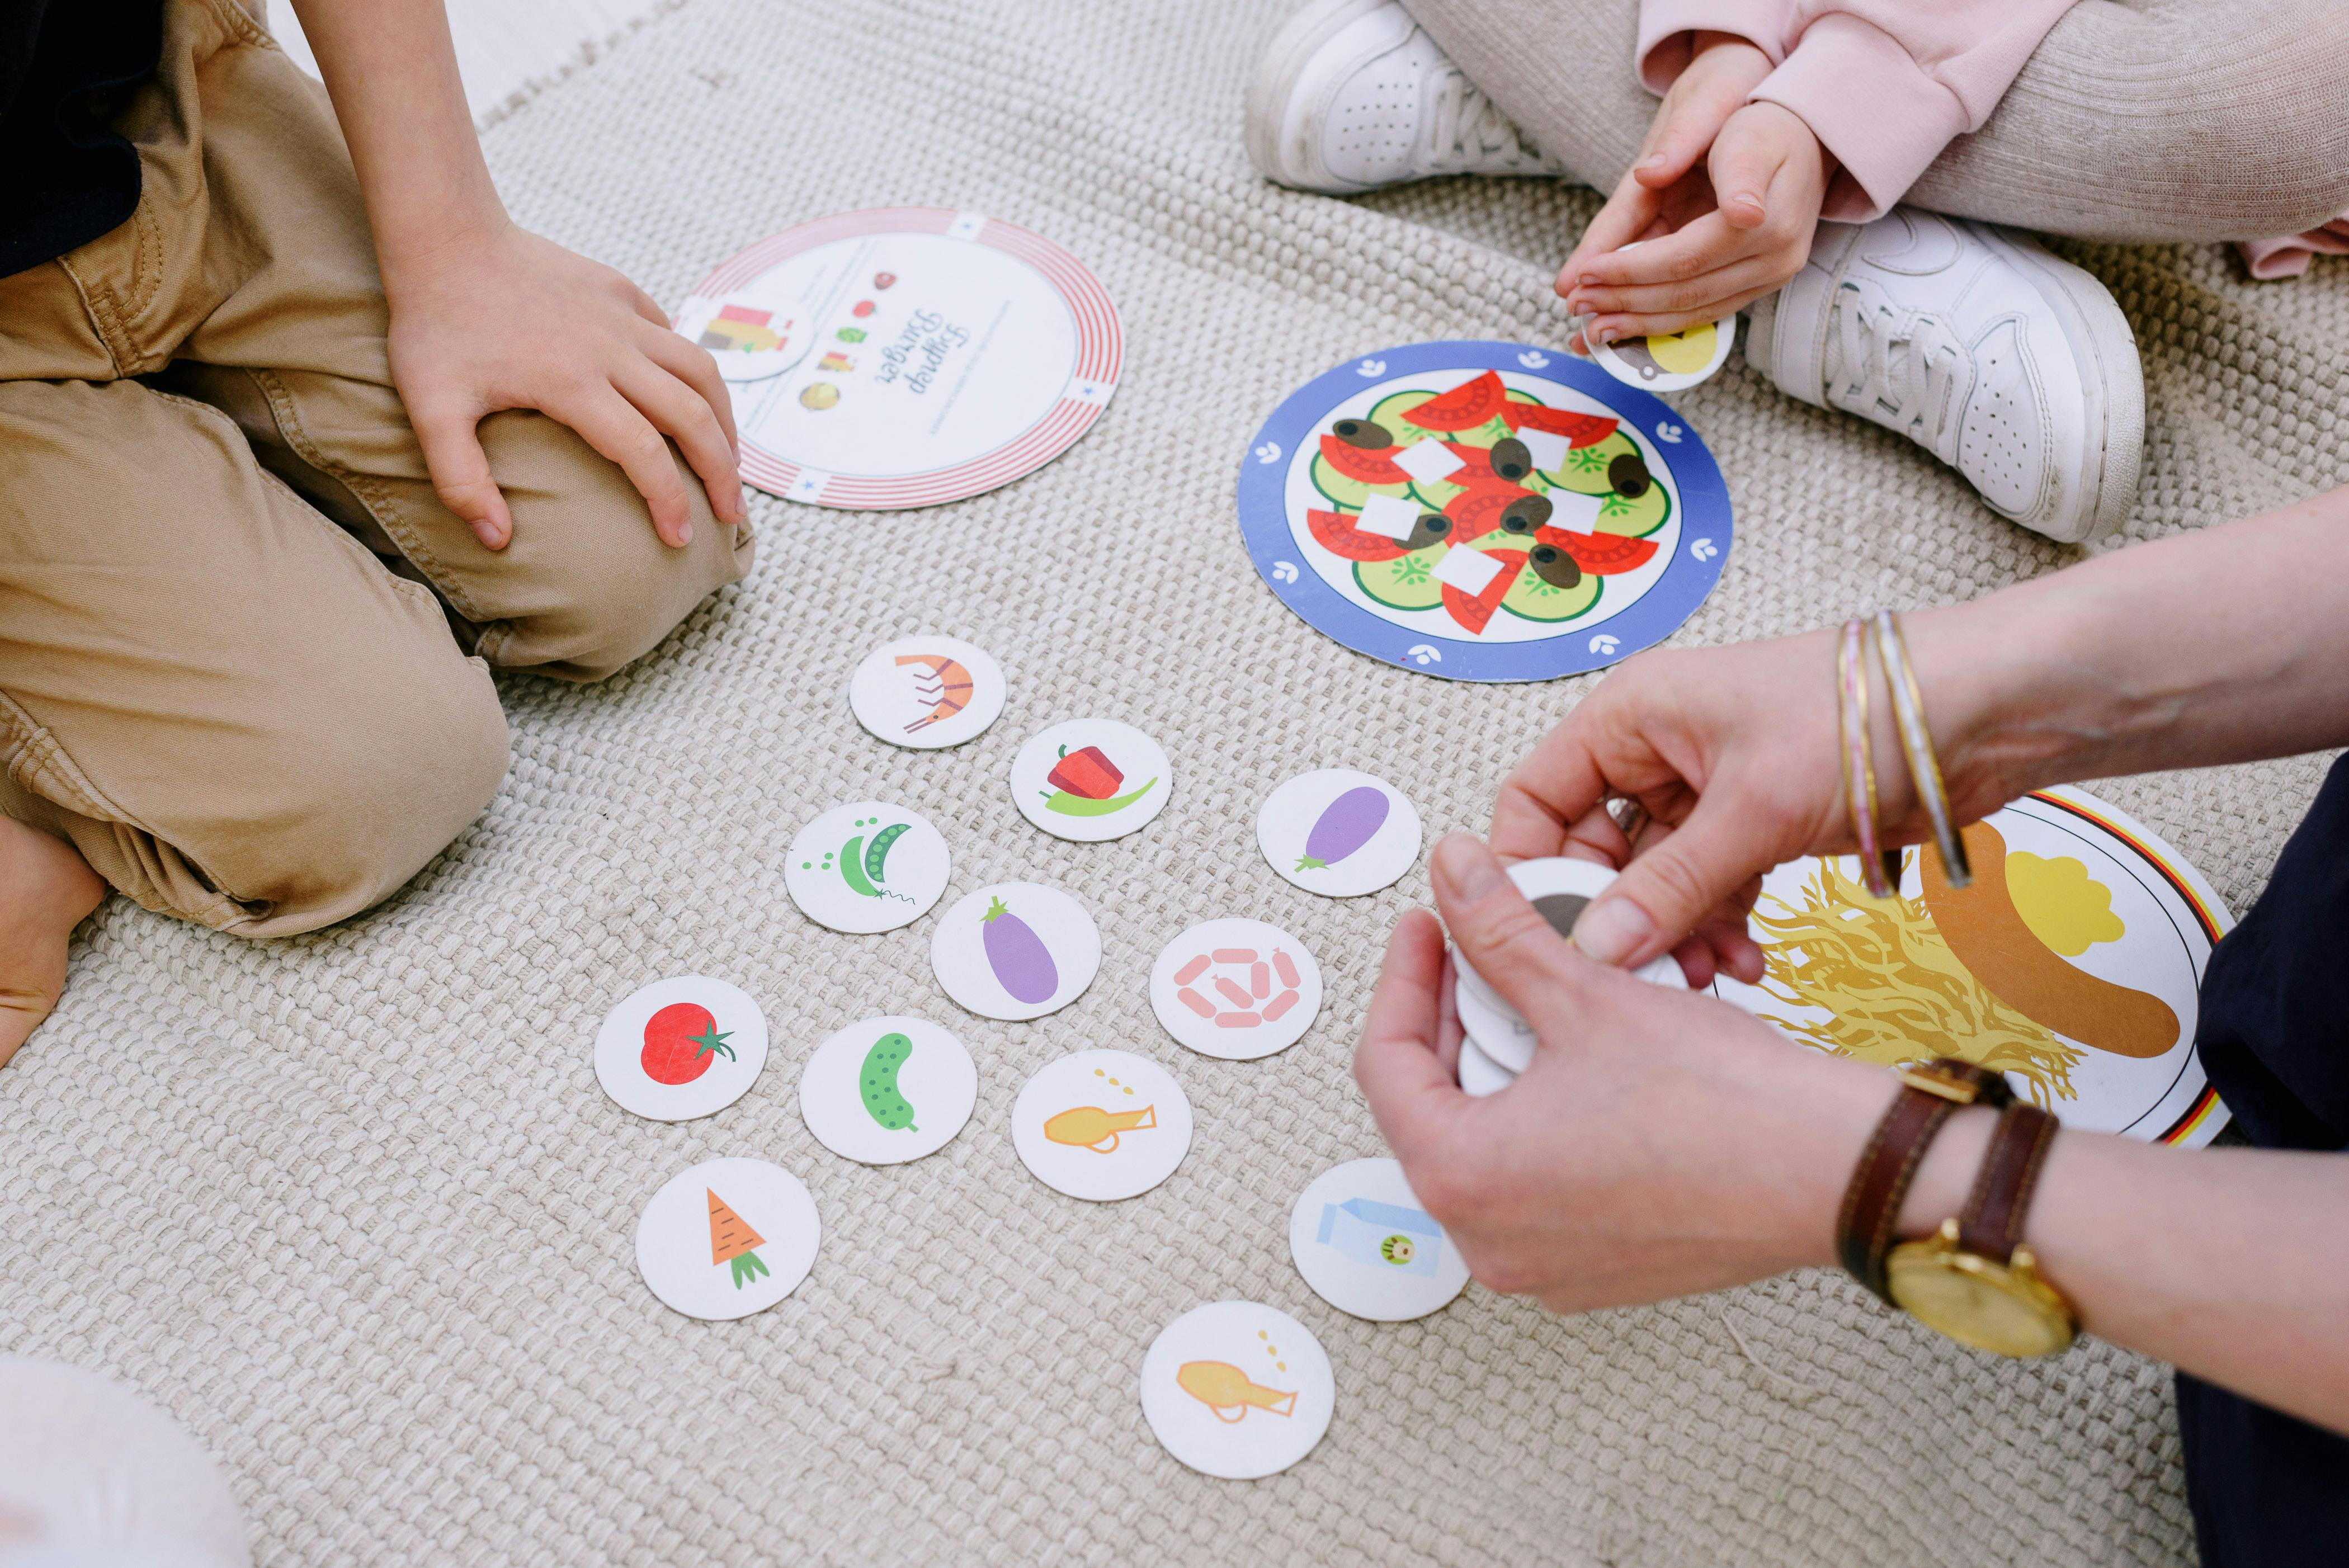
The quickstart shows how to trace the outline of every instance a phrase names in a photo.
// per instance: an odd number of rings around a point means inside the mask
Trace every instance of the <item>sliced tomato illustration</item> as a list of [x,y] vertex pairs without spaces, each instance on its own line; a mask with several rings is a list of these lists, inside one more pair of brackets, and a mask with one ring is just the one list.
[[1565,551],[1583,572],[1601,577],[1631,572],[1647,563],[1658,551],[1654,540],[1604,533],[1582,533],[1545,526],[1537,531],[1536,538]]
[[1378,562],[1397,559],[1408,552],[1401,542],[1361,531],[1354,525],[1354,514],[1314,509],[1308,509],[1309,530],[1315,541],[1342,558],[1361,562]]
[[1432,431],[1463,431],[1485,423],[1500,412],[1506,398],[1506,387],[1495,372],[1491,371],[1431,399],[1402,416],[1403,421],[1421,429]]
[[1507,481],[1491,478],[1463,490],[1443,510],[1454,525],[1454,542],[1461,544],[1498,528],[1501,513],[1512,502],[1534,493]]
[[1447,583],[1444,586],[1443,603],[1454,619],[1471,633],[1482,633],[1526,565],[1527,557],[1524,552],[1495,550],[1485,552],[1504,569],[1495,575],[1483,593],[1472,598]]
[[1443,482],[1454,485],[1505,484],[1512,482],[1500,478],[1493,469],[1489,451],[1482,448],[1446,441],[1443,445],[1466,466],[1445,477]]
[[1566,437],[1575,449],[1594,445],[1607,438],[1619,427],[1617,419],[1510,400],[1497,411],[1513,431],[1528,428]]
[[1353,446],[1328,433],[1319,438],[1322,459],[1340,474],[1367,485],[1409,484],[1411,476],[1394,464],[1383,451],[1374,451]]

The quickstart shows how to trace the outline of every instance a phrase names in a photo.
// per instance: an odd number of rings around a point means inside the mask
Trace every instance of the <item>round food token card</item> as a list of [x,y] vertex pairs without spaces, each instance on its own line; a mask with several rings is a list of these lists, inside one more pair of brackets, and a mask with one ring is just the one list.
[[1702,440],[1666,403],[1570,355],[1516,343],[1454,341],[1394,347],[1331,369],[1287,398],[1259,430],[1242,461],[1237,498],[1244,541],[1270,590],[1311,626],[1354,651],[1432,676],[1475,681],[1537,681],[1600,668],[1665,639],[1683,623],[1717,583],[1733,542],[1729,492]]
[[794,903],[808,917],[833,930],[852,934],[874,934],[899,928],[926,913],[941,896],[951,873],[951,858],[944,839],[925,818],[904,808],[875,801],[859,801],[833,808],[809,823],[792,841],[785,864],[786,885]]
[[609,1097],[629,1112],[655,1120],[678,1121],[709,1115],[732,1103],[751,1087],[766,1061],[769,1033],[761,1008],[745,992],[722,980],[692,975],[663,980],[638,989],[611,1010],[597,1031],[594,1061],[598,1081]]
[[803,1068],[800,1083],[800,1108],[811,1132],[832,1151],[867,1164],[898,1163],[920,1158],[946,1145],[967,1124],[975,1105],[978,1076],[969,1052],[952,1033],[922,1018],[891,1016],[864,1020],[835,1033],[820,1045]]
[[1457,1067],[1457,1080],[1464,1093],[1480,1098],[1498,1092],[1512,1084],[1517,1075],[1502,1067],[1478,1047],[1475,1038],[1463,1036]]
[[1000,667],[989,654],[967,642],[946,636],[913,636],[892,642],[868,655],[853,675],[850,686],[851,708],[861,725],[878,738],[904,748],[927,749],[955,747],[976,738],[994,722],[1005,706],[1007,687]]
[[1098,969],[1102,949],[1098,930],[1084,908],[1067,893],[1038,883],[1012,882],[984,887],[960,900],[935,925],[931,953],[934,974],[946,993],[959,1005],[983,1016],[1016,1021],[1043,1016],[1071,1004],[1089,986]]
[[1096,276],[1061,245],[998,218],[945,209],[907,207],[846,212],[803,224],[759,242],[717,267],[678,310],[677,331],[709,350],[731,387],[744,480],[787,500],[856,510],[916,507],[954,500],[1007,484],[1052,459],[1087,432],[1112,395],[1121,366],[1122,335],[1116,310]]
[[1225,1059],[1252,1059],[1274,1054],[1296,1043],[1313,1024],[1322,1001],[1322,980],[1317,962],[1301,943],[1272,924],[1232,917],[1195,925],[1166,946],[1154,964],[1150,981],[1151,1004],[1161,1023],[1179,1043],[1204,1055]]
[[796,1176],[765,1160],[722,1157],[698,1164],[667,1181],[646,1205],[635,1237],[638,1267],[648,1287],[666,1304],[685,1315],[705,1320],[730,1320],[765,1310],[789,1295],[811,1270],[821,1237],[817,1212],[806,1188]]
[[1093,1202],[1112,1202],[1135,1196],[1160,1184],[1179,1166],[1189,1147],[1194,1123],[1186,1096],[1172,1074],[1147,1058],[1122,1051],[1097,1049],[1075,1053],[1046,1066],[1030,1078],[1017,1098],[1011,1118],[1015,1150],[1036,1179],[1063,1194]]
[[1401,1321],[1424,1316],[1448,1305],[1466,1286],[1468,1269],[1450,1238],[1419,1203],[1396,1161],[1388,1157],[1350,1161],[1322,1173],[1307,1187],[1293,1209],[1289,1234],[1293,1260],[1311,1289],[1333,1305],[1355,1316],[1378,1321]]
[[1262,1304],[1229,1299],[1195,1307],[1164,1328],[1144,1357],[1139,1382],[1144,1417],[1159,1441],[1180,1463],[1221,1479],[1253,1480],[1282,1471],[1304,1458],[1327,1432],[1334,1405],[1334,1380],[1328,1357],[1313,1335],[1289,1315]]
[[1172,788],[1172,769],[1165,752],[1152,738],[1132,726],[1111,719],[1079,719],[1054,726],[1033,737],[1017,754],[1010,771],[1012,795],[1020,811],[1032,824],[1057,837],[1076,841],[1105,841],[1134,831],[1156,817],[1167,802]]
[[1380,891],[1400,879],[1415,862],[1422,844],[1422,823],[1415,808],[1398,789],[1374,776],[1346,769],[1327,769],[1293,778],[1268,796],[1259,812],[1256,830],[1260,848],[1272,867],[1288,881],[1308,891],[1331,897],[1359,896]]
[[1718,372],[1727,360],[1734,344],[1738,318],[1734,313],[1715,322],[1701,323],[1674,334],[1651,335],[1589,345],[1593,360],[1619,382],[1653,392],[1677,391],[1696,386]]

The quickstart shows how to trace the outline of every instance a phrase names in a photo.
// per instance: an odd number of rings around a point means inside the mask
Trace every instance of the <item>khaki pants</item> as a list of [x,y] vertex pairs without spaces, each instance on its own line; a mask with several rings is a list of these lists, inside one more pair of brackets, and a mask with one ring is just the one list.
[[509,747],[492,666],[592,681],[647,652],[715,588],[741,578],[752,560],[749,530],[719,523],[690,471],[694,542],[668,550],[624,475],[569,430],[531,411],[492,415],[480,433],[515,521],[511,545],[492,553],[437,500],[388,367],[386,308],[352,165],[324,97],[232,0],[169,0],[162,68],[118,123],[140,151],[145,188],[133,221],[59,260],[0,281],[0,811],[67,838],[111,884],[146,906],[248,935],[298,933],[357,913],[393,892],[478,815],[502,782]]
[[[1911,189],[1907,201],[1934,211],[2037,231],[2111,241],[2201,242],[2300,233],[2349,211],[2349,5],[2341,0],[2081,0],[2050,31],[1981,131],[1958,138]],[[1658,105],[1632,76],[1639,0],[1403,0],[1411,15],[1498,107],[1581,181],[1611,191],[1633,161]]]

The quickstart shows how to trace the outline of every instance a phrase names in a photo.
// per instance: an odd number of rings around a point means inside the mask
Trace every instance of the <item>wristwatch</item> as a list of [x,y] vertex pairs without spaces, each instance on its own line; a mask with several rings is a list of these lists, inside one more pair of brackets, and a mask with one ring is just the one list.
[[[2062,1351],[2077,1336],[2077,1316],[2061,1294],[2039,1274],[2035,1256],[2021,1237],[2037,1176],[2059,1124],[2052,1114],[2014,1099],[2002,1075],[1952,1057],[1899,1069],[1900,1088],[1856,1168],[1838,1216],[1837,1250],[1844,1268],[1878,1297],[1943,1335],[1972,1346],[2009,1357],[2038,1357]],[[1964,1208],[1927,1239],[1893,1244],[1892,1234],[1906,1191],[1932,1139],[1959,1108],[1977,1104],[1999,1109],[2001,1117]]]

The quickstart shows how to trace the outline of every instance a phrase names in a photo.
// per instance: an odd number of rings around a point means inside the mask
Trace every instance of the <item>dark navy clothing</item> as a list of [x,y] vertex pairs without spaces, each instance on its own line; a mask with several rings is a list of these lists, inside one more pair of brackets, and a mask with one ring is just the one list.
[[110,125],[134,88],[156,71],[161,49],[161,0],[0,0],[0,278],[45,263],[114,229],[131,216],[141,192],[141,171],[137,151]]
[[[2201,993],[2198,1044],[2206,1070],[2246,1139],[2261,1147],[2341,1153],[2349,1150],[2349,757],[2334,764],[2314,806],[2280,855],[2271,883],[2239,926],[2218,944]],[[2349,1440],[2179,1373],[2177,1388],[2189,1493],[2205,1568],[2286,1568],[2349,1563]]]

